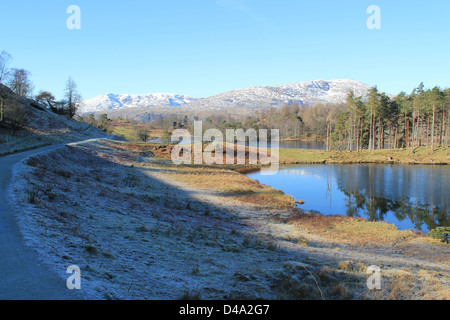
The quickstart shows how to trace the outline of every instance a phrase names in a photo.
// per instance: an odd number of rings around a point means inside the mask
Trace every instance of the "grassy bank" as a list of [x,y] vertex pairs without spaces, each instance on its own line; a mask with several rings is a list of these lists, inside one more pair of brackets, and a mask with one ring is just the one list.
[[148,136],[148,140],[159,138],[163,137],[163,130],[157,129],[150,129],[145,125],[137,123],[131,123],[124,120],[115,120],[120,122],[120,125],[114,126],[111,129],[111,134],[123,137],[128,141],[132,141],[137,142],[142,140],[139,136],[139,131],[147,132]]
[[370,151],[364,150],[360,152],[334,151],[309,150],[303,149],[280,149],[280,164],[286,164],[317,163],[343,164],[354,163],[369,163],[392,164],[450,164],[450,156],[444,148],[440,147],[435,148],[434,152],[431,152],[429,148],[424,147],[420,147],[414,149],[414,154],[411,153],[411,148],[405,149],[387,149]]

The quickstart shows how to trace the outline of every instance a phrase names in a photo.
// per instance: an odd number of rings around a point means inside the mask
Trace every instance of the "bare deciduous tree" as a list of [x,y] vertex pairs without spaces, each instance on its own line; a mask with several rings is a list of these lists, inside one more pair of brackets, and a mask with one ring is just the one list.
[[10,54],[5,51],[2,51],[0,54],[0,84],[2,84],[6,82],[9,75],[9,70],[8,65],[12,58]]
[[[5,83],[8,78],[9,74],[9,70],[8,66],[11,59],[12,59],[10,55],[5,51],[0,52],[0,84],[1,84]],[[5,98],[4,96],[0,94],[0,122],[4,122],[4,112],[5,104],[4,102]]]
[[138,130],[137,132],[137,136],[139,140],[143,142],[147,142],[147,141],[149,138],[149,134],[147,130]]
[[82,98],[81,97],[77,90],[77,86],[73,79],[70,76],[66,84],[65,95],[67,105],[68,115],[71,119],[75,114],[77,110],[77,108]]
[[24,97],[30,97],[32,94],[34,88],[32,83],[30,79],[31,74],[29,71],[22,69],[12,69],[11,74],[9,82],[9,86],[12,91],[18,95]]

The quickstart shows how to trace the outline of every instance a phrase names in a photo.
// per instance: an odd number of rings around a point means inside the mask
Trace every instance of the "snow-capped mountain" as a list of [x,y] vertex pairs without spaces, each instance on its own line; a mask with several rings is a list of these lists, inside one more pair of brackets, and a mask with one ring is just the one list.
[[320,80],[308,81],[278,86],[265,86],[240,89],[231,91],[204,99],[200,99],[187,105],[190,110],[227,110],[239,108],[240,109],[253,110],[271,107],[281,107],[284,105],[297,103],[301,105],[309,105],[317,103],[328,103],[332,104],[345,103],[348,94],[350,90],[354,91],[356,96],[365,96],[371,88],[369,85],[353,80],[330,80],[328,81]]
[[345,103],[349,91],[353,90],[356,96],[365,96],[372,87],[359,81],[344,79],[336,80],[323,80],[307,81],[276,86],[261,86],[234,90],[206,98],[195,98],[187,96],[174,94],[121,95],[112,94],[99,96],[91,99],[83,100],[79,113],[96,113],[109,110],[115,114],[125,113],[129,115],[135,113],[152,112],[156,113],[187,112],[229,111],[250,112],[261,108],[280,107],[284,105],[297,103],[301,105],[309,105],[317,103],[327,103],[334,104]]
[[80,114],[87,113],[92,113],[102,111],[123,109],[130,108],[168,107],[178,107],[192,102],[197,100],[197,98],[182,95],[166,93],[154,93],[152,94],[133,95],[125,94],[108,94],[102,95],[89,99],[83,100],[78,111]]

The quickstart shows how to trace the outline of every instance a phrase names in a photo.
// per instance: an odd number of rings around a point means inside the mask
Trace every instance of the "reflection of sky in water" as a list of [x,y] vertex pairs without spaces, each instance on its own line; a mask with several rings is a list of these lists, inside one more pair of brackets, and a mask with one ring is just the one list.
[[[307,210],[316,210],[326,214],[340,214],[344,215],[352,211],[363,217],[368,218],[367,208],[371,207],[378,212],[372,214],[380,216],[380,209],[389,211],[380,218],[396,225],[401,229],[414,229],[418,227],[427,232],[427,225],[433,227],[437,224],[448,224],[448,219],[450,204],[449,182],[450,178],[450,169],[445,166],[401,166],[379,165],[303,165],[294,167],[281,168],[276,175],[262,175],[258,172],[248,175],[262,183],[284,191],[298,200],[303,200],[307,203],[300,207]],[[355,203],[364,203],[363,208],[355,209]],[[430,211],[430,207],[435,207],[433,215]]]

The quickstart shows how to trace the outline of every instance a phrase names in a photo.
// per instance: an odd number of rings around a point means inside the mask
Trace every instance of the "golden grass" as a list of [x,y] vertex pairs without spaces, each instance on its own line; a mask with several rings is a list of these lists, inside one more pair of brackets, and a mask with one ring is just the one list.
[[280,156],[280,164],[285,164],[308,163],[323,163],[329,158],[329,154],[325,151],[318,150],[298,149],[286,149],[280,148],[279,154]]
[[432,154],[430,148],[423,147],[415,148],[414,154],[411,154],[411,148],[405,149],[387,149],[370,151],[366,150],[359,152],[335,151],[328,152],[319,150],[289,149],[280,149],[280,164],[286,164],[309,163],[361,163],[416,164],[450,164],[450,156],[444,148],[437,146]]
[[[383,291],[380,293],[382,298],[394,300],[415,300],[419,299],[428,300],[448,300],[450,297],[450,289],[445,285],[438,281],[434,275],[428,271],[424,270],[420,270],[417,274],[402,271],[385,278]],[[379,296],[374,298],[381,298]]]
[[151,129],[148,125],[139,123],[132,123],[125,120],[115,120],[118,122],[111,128],[111,134],[117,135],[123,137],[129,141],[138,141],[140,140],[137,134],[138,130],[143,130],[147,131],[149,135],[149,139],[157,138],[161,138],[163,135],[163,130],[159,129]]
[[197,167],[189,166],[176,167],[172,166],[165,166],[166,169],[174,169],[164,174],[168,178],[188,185],[196,189],[218,192],[220,196],[226,199],[228,198],[241,203],[264,207],[269,207],[290,208],[295,206],[295,201],[292,197],[285,194],[283,192],[261,184],[256,181],[234,171],[225,169],[202,166]]
[[311,233],[316,234],[334,241],[357,244],[357,245],[376,244],[391,244],[405,242],[417,237],[415,233],[411,231],[403,231],[399,230],[393,225],[383,222],[373,222],[362,219],[345,217],[315,215],[313,216],[298,217],[291,219],[290,222],[303,229]]

